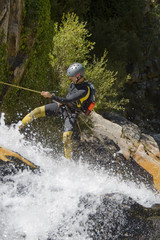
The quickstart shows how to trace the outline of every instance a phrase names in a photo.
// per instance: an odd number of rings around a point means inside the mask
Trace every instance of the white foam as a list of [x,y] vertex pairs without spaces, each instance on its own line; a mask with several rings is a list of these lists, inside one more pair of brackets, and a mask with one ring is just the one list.
[[[150,206],[155,203],[160,202],[160,198],[150,190],[146,188],[144,184],[138,186],[134,183],[121,181],[118,177],[110,176],[105,172],[100,170],[91,169],[87,163],[69,161],[62,156],[58,159],[52,155],[50,149],[42,147],[41,143],[36,144],[26,141],[24,137],[18,130],[18,126],[11,126],[9,127],[5,125],[4,115],[2,115],[0,122],[0,146],[10,149],[19,153],[41,167],[43,173],[39,174],[35,174],[25,171],[9,178],[14,181],[12,181],[1,184],[0,193],[0,211],[1,215],[0,222],[0,232],[1,240],[19,240],[23,239],[32,240],[46,240],[49,235],[55,233],[55,240],[63,239],[84,240],[88,239],[85,223],[89,213],[94,212],[100,201],[102,195],[110,193],[117,193],[124,194],[132,198],[139,203],[145,206]],[[87,194],[93,197],[94,204],[87,208],[79,204],[82,197],[86,197]]]

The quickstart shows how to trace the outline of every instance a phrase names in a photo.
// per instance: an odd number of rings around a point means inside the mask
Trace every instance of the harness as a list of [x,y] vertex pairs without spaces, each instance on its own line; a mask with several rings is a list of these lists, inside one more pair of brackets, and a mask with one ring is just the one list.
[[90,87],[88,86],[87,85],[88,91],[85,97],[84,97],[77,101],[76,102],[78,108],[82,107],[82,106],[84,102],[85,101],[89,98],[90,94],[91,90],[90,92]]
[[88,91],[85,97],[81,98],[80,100],[76,101],[77,107],[82,109],[82,110],[85,114],[86,115],[88,116],[93,109],[95,105],[95,89],[93,85],[94,84],[92,84],[88,82],[87,81],[88,87],[87,85]]

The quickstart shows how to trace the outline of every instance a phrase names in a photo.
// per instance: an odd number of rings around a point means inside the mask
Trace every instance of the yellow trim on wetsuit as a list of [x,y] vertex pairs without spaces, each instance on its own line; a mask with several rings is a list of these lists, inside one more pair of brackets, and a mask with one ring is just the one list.
[[72,147],[71,146],[71,139],[73,132],[71,131],[66,131],[68,132],[64,132],[63,135],[64,150],[65,156],[66,158],[71,160]]
[[46,115],[45,112],[45,106],[41,106],[43,107],[38,107],[36,108],[28,114],[22,119],[22,125],[19,127],[20,129],[27,125],[27,124],[32,122],[33,120],[38,118],[40,117],[44,117]]
[[90,88],[91,87],[87,86],[88,87],[88,91],[85,97],[84,97],[79,100],[80,102],[79,104],[77,100],[76,102],[77,104],[77,108],[78,106],[80,108],[83,102],[87,100],[89,98],[90,94]]

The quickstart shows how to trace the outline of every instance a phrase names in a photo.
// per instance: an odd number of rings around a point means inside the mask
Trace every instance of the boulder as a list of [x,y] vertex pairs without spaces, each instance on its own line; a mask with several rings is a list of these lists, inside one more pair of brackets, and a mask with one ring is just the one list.
[[[88,234],[95,240],[111,239],[114,240],[122,239],[125,240],[132,239],[139,240],[141,239],[146,240],[153,239],[154,236],[157,236],[158,228],[157,226],[153,227],[152,221],[149,218],[150,214],[150,210],[140,205],[132,199],[124,195],[118,194],[107,194],[101,197],[101,202],[97,208],[95,213],[89,215],[89,218],[87,222],[89,227],[88,228]],[[85,205],[88,206],[89,202]]]
[[39,167],[30,161],[23,157],[19,154],[13,151],[6,148],[0,146],[0,179],[4,180],[3,179],[3,177],[7,175],[14,174],[18,171],[22,171],[25,169],[31,170],[36,172],[39,171]]
[[90,132],[84,131],[81,133],[84,146],[78,146],[81,150],[81,154],[85,151],[85,156],[93,162],[97,163],[102,166],[109,170],[113,169],[116,174],[121,172],[122,175],[128,177],[134,181],[138,180],[139,181],[146,178],[149,185],[154,183],[156,190],[160,191],[160,155],[159,146],[155,137],[142,133],[138,126],[134,124],[122,117],[115,115],[108,115],[108,119],[103,118],[103,117],[95,112],[92,112],[91,117],[92,123],[89,127],[89,120],[81,118],[86,124],[86,128],[90,128]]
[[[73,235],[70,231],[68,232],[65,230],[70,229],[70,224],[76,224],[78,230],[82,232],[87,233],[87,239],[102,240],[133,240],[159,240],[159,225],[158,216],[149,208],[144,207],[139,204],[129,197],[122,194],[113,193],[99,196],[97,205],[97,196],[93,194],[88,194],[80,198],[78,205],[78,209],[73,215],[69,222],[67,217],[62,223],[57,226],[57,232],[50,233],[48,240],[59,239],[59,235],[63,239],[69,238]],[[88,218],[84,220],[84,211],[88,213]],[[80,226],[77,224],[80,218]]]

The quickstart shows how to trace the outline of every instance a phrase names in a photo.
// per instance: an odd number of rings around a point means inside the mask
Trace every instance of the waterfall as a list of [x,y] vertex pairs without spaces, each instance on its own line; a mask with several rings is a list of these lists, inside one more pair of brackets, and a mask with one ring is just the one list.
[[[155,203],[160,202],[160,198],[154,193],[143,185],[137,185],[132,182],[125,182],[114,176],[111,176],[102,169],[98,170],[92,167],[87,163],[82,162],[80,158],[77,162],[68,160],[61,156],[54,155],[52,149],[45,147],[41,143],[26,140],[22,133],[19,132],[17,125],[6,126],[3,113],[0,120],[0,146],[7,148],[20,154],[40,167],[41,172],[36,174],[30,171],[19,172],[15,175],[6,176],[1,184],[0,191],[0,240],[44,240],[48,239],[61,240],[87,240],[92,239],[87,232],[87,221],[89,214],[93,214],[100,203],[103,195],[112,193],[123,194],[130,197],[143,206],[148,207]],[[87,208],[85,204],[81,204],[81,200],[88,197],[90,203]],[[114,221],[113,215],[111,220]],[[120,197],[117,201],[121,201]]]

